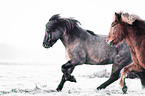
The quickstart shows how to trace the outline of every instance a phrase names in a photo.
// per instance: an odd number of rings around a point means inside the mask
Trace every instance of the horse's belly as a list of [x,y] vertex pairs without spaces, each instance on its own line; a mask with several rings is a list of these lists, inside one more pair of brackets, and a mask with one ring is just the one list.
[[110,64],[110,59],[109,58],[105,56],[103,57],[93,56],[89,56],[88,61],[87,59],[88,62],[87,63],[98,65],[103,65]]

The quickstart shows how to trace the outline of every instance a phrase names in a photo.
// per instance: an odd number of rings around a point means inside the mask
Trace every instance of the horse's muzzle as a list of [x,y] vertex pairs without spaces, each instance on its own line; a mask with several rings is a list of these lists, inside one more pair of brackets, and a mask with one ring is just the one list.
[[46,48],[50,48],[51,47],[50,44],[44,43],[43,41],[43,47]]

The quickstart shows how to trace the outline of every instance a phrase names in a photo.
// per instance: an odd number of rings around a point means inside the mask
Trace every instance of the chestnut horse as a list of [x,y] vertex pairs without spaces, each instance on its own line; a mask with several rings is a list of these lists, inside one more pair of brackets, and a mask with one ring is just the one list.
[[[109,34],[108,33],[107,40],[108,44],[115,45],[119,43],[120,42],[125,39],[130,48],[132,58],[133,62],[129,65],[123,68],[121,72],[121,78],[119,83],[124,93],[126,93],[127,89],[127,87],[125,83],[125,76],[130,73],[133,72],[137,73],[139,72],[143,72],[145,68],[145,21],[144,21],[137,16],[136,15],[120,12],[119,13],[115,13],[115,17],[113,22],[112,23]],[[145,75],[142,76],[145,78]]]

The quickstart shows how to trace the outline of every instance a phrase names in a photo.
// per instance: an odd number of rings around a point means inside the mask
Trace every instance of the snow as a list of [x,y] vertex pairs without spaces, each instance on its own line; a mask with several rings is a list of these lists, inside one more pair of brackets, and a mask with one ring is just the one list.
[[[73,73],[78,83],[66,82],[62,91],[58,92],[55,90],[61,79],[62,74],[61,69],[60,71],[61,66],[56,64],[47,64],[40,64],[34,65],[36,64],[32,64],[14,65],[16,64],[9,65],[5,65],[1,64],[0,67],[1,68],[0,73],[0,95],[7,96],[124,96],[124,95],[118,83],[120,81],[117,81],[112,84],[105,89],[101,90],[96,90],[97,87],[101,84],[107,80],[110,73],[111,67],[111,65],[99,66],[101,65],[85,65],[77,66]],[[128,87],[128,91],[125,95],[126,96],[144,96],[145,93],[142,87],[139,79],[126,79],[126,83]],[[100,75],[95,75],[98,74],[102,74],[102,76]],[[106,75],[104,77],[104,74],[108,74]]]
[[[93,0],[90,3],[90,0],[75,0],[71,1],[65,0],[20,0],[0,0],[0,10],[1,14],[0,23],[0,43],[4,44],[0,45],[0,95],[5,96],[124,96],[122,91],[119,85],[118,80],[103,90],[96,90],[97,87],[108,79],[111,71],[111,65],[100,66],[98,65],[85,65],[77,66],[72,74],[74,75],[78,83],[66,82],[62,91],[60,92],[55,91],[61,79],[62,75],[61,69],[61,65],[66,62],[65,56],[65,52],[63,44],[59,41],[51,48],[48,50],[43,48],[42,44],[45,32],[45,25],[49,19],[52,15],[60,13],[62,17],[73,17],[81,22],[81,28],[88,29],[93,31],[97,34],[107,35],[110,29],[110,25],[112,21],[115,12],[123,11],[125,12],[134,13],[139,16],[143,19],[145,19],[144,9],[144,1],[136,2],[132,2],[132,0],[123,0],[119,3],[114,0],[109,0],[107,1],[103,0],[99,1]],[[124,95],[127,96],[144,96],[145,92],[141,87],[142,87],[139,79],[126,79],[126,83],[128,87],[128,92]],[[57,57],[57,62],[55,61]]]

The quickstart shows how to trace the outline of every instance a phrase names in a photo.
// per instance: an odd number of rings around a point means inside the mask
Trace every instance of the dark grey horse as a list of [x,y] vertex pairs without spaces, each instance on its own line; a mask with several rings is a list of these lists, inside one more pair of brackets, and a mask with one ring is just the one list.
[[[69,61],[63,65],[62,64],[62,69],[63,75],[60,83],[58,86],[57,91],[61,91],[65,82],[67,81],[76,82],[76,79],[71,74],[73,71],[75,67],[75,66],[85,64],[96,65],[100,65],[113,64],[112,71],[110,78],[105,82],[102,84],[97,88],[98,90],[106,88],[109,85],[118,79],[119,77],[120,72],[123,67],[131,63],[132,62],[130,53],[129,48],[125,42],[125,41],[119,45],[115,47],[116,46],[109,46],[106,41],[106,36],[98,35],[95,34],[91,31],[82,29],[78,24],[79,23],[77,20],[70,18],[62,18],[58,15],[55,15],[51,17],[49,21],[46,25],[46,31],[43,43],[43,45],[45,48],[49,48],[53,46],[58,39],[60,39],[64,45],[68,56],[69,57]],[[144,80],[142,73],[138,75],[141,79],[142,83],[142,85],[145,85],[143,82]]]

